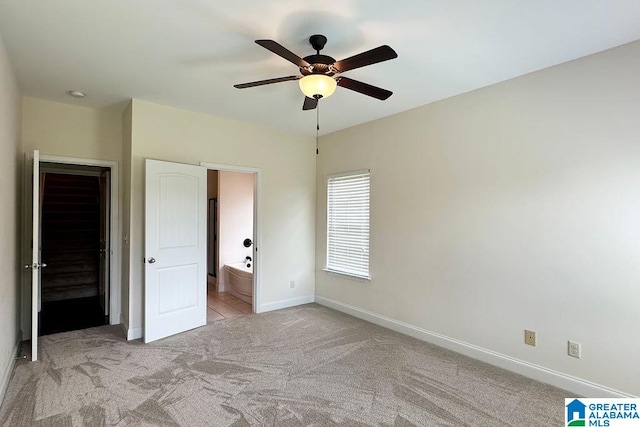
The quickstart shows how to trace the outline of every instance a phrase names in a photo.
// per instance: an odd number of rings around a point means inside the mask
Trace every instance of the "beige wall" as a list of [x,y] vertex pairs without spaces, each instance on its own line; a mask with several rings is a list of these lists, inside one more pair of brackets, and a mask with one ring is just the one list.
[[[205,162],[259,168],[262,176],[262,229],[258,231],[263,238],[258,244],[261,263],[262,297],[263,304],[314,295],[315,154],[313,137],[279,132],[260,127],[142,101],[133,100],[131,227],[130,329],[142,328],[143,297],[144,217],[144,158],[194,164]],[[289,286],[290,280],[296,280],[297,287],[292,290]]]
[[53,102],[34,98],[25,97],[23,101],[23,124],[22,147],[25,152],[40,150],[41,155],[52,155],[103,160],[121,161],[122,155],[122,105],[100,110]]
[[[634,339],[640,320],[639,300],[640,220],[640,41],[616,49],[561,65],[321,138],[317,175],[316,295],[347,304],[495,352],[631,394],[640,395],[640,341]],[[371,224],[371,283],[331,276],[321,270],[325,263],[326,233],[326,174],[371,168],[372,191]],[[568,339],[582,343],[582,359],[567,357]],[[538,331],[537,347],[523,345],[524,328]]]
[[245,248],[242,244],[247,237],[253,240],[254,184],[254,174],[219,171],[219,195],[218,199],[219,215],[219,231],[218,235],[219,245],[219,253],[218,290],[225,291],[226,277],[224,269],[224,264],[244,262],[246,256],[253,256],[253,247]]
[[121,224],[122,234],[121,251],[121,320],[124,326],[125,330],[128,330],[129,319],[130,315],[129,293],[130,261],[130,216],[131,212],[130,208],[131,204],[131,148],[132,126],[132,105],[130,102],[122,114],[122,178],[121,183],[122,195],[121,214],[122,220]]
[[19,308],[20,304],[19,285],[19,275],[21,260],[19,255],[20,205],[21,200],[19,191],[21,183],[20,173],[21,155],[19,151],[21,125],[21,97],[16,79],[2,39],[0,36],[0,199],[2,203],[0,207],[0,237],[2,244],[2,250],[0,258],[0,401],[1,404],[10,377],[19,338]]

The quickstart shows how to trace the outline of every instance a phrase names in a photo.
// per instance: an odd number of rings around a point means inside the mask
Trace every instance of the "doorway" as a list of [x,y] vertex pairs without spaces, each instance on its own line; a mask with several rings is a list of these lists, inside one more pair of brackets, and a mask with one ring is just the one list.
[[[207,190],[207,169],[249,173],[253,181],[253,236],[244,238],[240,243],[252,253],[252,268],[256,271],[249,286],[253,290],[251,298],[251,312],[260,312],[260,260],[256,257],[260,235],[260,189],[261,175],[259,169],[234,166],[218,165],[201,162],[199,166],[151,159],[145,159],[144,246],[144,343],[150,342],[202,326],[207,325],[207,239],[208,235],[207,224],[208,197]],[[218,268],[219,274],[221,261],[218,254],[219,263]],[[218,204],[220,212],[221,200]]]
[[254,259],[255,255],[253,247],[255,220],[256,173],[243,171],[207,169],[207,191],[209,199],[208,230],[208,254],[209,270],[207,292],[207,323],[254,313]]
[[[40,325],[42,305],[42,277],[49,266],[43,257],[41,239],[43,233],[41,216],[44,194],[41,190],[41,183],[46,188],[47,174],[96,176],[100,177],[98,186],[105,202],[101,204],[99,222],[109,224],[99,229],[106,234],[99,236],[105,244],[97,249],[102,254],[99,263],[103,263],[105,267],[99,267],[102,272],[99,276],[98,285],[98,293],[103,304],[99,305],[104,311],[104,321],[114,324],[120,323],[120,293],[118,267],[119,249],[118,226],[119,222],[118,213],[119,198],[118,193],[119,171],[118,162],[47,155],[40,155],[38,150],[25,154],[23,205],[23,221],[22,250],[25,272],[23,276],[21,322],[23,339],[31,342],[31,361],[38,360],[38,337],[41,331]],[[64,296],[64,292],[55,291],[51,295]],[[44,169],[45,175],[41,175],[41,165]],[[58,212],[58,217],[64,217],[64,213]],[[74,204],[69,199],[64,204]],[[69,192],[74,195],[75,190]]]
[[42,268],[40,289],[39,336],[109,324],[109,288],[110,258],[108,251],[110,236],[110,168],[96,166],[64,165],[42,162],[40,166],[40,233]]

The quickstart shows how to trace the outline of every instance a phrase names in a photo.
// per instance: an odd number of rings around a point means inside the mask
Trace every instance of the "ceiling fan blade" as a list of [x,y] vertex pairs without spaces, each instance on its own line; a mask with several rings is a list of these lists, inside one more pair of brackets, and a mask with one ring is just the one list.
[[235,88],[241,89],[276,83],[295,80],[297,80],[302,76],[286,76],[288,77],[283,77],[271,79],[257,81],[234,85]]
[[278,43],[272,40],[257,40],[254,42],[276,54],[300,67],[306,67],[310,65],[309,63],[301,58]]
[[339,61],[334,63],[333,66],[341,73],[354,69],[389,60],[398,57],[397,53],[388,45],[384,45],[379,47]]
[[305,110],[311,110],[316,108],[318,103],[318,99],[314,98],[306,97],[305,95],[305,97],[302,109]]
[[389,98],[393,93],[393,92],[355,80],[344,77],[337,77],[337,85],[381,100],[385,100]]

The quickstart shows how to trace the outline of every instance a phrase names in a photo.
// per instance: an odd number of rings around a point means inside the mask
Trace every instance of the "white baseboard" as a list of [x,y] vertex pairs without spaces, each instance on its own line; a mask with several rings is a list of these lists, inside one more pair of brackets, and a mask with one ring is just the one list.
[[353,306],[316,295],[315,302],[364,320],[395,331],[456,352],[487,363],[557,387],[585,397],[637,397],[599,384],[598,384],[524,361],[430,331]]
[[131,340],[140,339],[143,337],[143,328],[128,328],[127,331],[127,340]]
[[1,405],[5,396],[11,376],[13,371],[21,340],[19,336],[17,341],[14,346],[11,353],[9,355],[8,361],[1,367],[4,368],[0,372],[0,405]]
[[224,268],[222,268],[220,270],[221,273],[219,275],[218,273],[216,290],[219,292],[225,292],[225,278],[226,272]]
[[127,331],[127,341],[136,340],[142,338],[142,328],[128,328]]
[[139,339],[143,337],[143,329],[141,328],[129,328],[128,322],[123,318],[121,317],[120,321],[121,320],[120,324],[126,339],[128,340],[132,340]]
[[276,310],[295,306],[314,302],[314,295],[307,295],[309,296],[298,297],[269,303],[261,304],[259,308],[256,312],[259,313],[267,312]]

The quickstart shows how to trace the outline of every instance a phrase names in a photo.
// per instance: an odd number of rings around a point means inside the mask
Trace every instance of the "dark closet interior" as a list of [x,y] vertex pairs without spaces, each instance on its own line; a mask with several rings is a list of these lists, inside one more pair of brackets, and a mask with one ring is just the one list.
[[105,255],[101,249],[105,248],[105,213],[106,193],[102,187],[105,181],[98,175],[47,172],[43,171],[41,177],[41,258],[48,266],[42,269],[41,286],[40,336],[48,334],[108,324],[105,307],[104,289],[103,269],[108,268],[102,260]]

